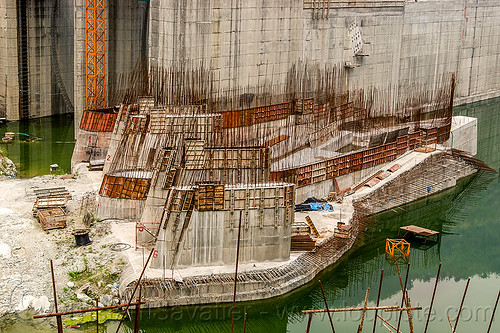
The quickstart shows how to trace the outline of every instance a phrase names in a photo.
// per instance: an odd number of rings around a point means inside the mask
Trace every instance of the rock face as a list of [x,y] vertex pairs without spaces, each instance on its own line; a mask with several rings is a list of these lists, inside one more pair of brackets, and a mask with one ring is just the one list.
[[0,176],[14,177],[17,173],[17,170],[14,163],[0,152]]

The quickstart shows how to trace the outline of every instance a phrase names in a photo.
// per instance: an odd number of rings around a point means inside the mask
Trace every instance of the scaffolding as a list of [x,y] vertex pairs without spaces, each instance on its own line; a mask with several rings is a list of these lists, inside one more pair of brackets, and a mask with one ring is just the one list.
[[86,5],[85,9],[86,17],[86,109],[96,109],[104,107],[106,98],[105,89],[105,0],[86,0]]

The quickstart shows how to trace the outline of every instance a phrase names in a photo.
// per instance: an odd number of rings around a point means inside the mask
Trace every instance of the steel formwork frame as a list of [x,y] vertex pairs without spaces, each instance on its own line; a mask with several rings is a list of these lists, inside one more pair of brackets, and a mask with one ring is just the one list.
[[96,109],[105,107],[105,45],[105,0],[86,0],[85,12],[86,20],[86,109]]

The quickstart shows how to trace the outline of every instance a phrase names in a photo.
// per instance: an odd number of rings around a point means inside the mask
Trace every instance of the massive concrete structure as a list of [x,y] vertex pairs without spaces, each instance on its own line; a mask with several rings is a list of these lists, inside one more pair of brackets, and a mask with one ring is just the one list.
[[[173,63],[186,62],[214,70],[216,83],[224,88],[262,84],[266,82],[280,83],[285,82],[291,66],[299,61],[317,64],[343,63],[347,69],[346,83],[352,87],[392,87],[391,93],[402,95],[412,90],[413,85],[428,85],[430,89],[443,73],[455,72],[457,76],[456,102],[466,102],[500,95],[500,83],[496,79],[500,74],[500,28],[496,22],[500,14],[500,4],[495,0],[367,0],[349,1],[273,0],[246,2],[239,0],[182,1],[166,0],[139,1],[133,0],[107,0],[107,92],[116,88],[119,74],[129,72],[139,60],[151,65],[169,66]],[[85,107],[85,0],[34,1],[6,0],[0,4],[0,115],[12,120],[74,111],[78,120]]]

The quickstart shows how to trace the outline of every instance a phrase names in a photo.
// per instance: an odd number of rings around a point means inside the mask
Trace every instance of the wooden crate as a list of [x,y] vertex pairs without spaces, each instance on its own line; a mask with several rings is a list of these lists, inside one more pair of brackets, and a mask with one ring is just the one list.
[[53,208],[40,209],[37,213],[37,217],[42,226],[43,230],[47,231],[48,230],[60,228],[66,228],[66,214],[62,208],[57,207]]

